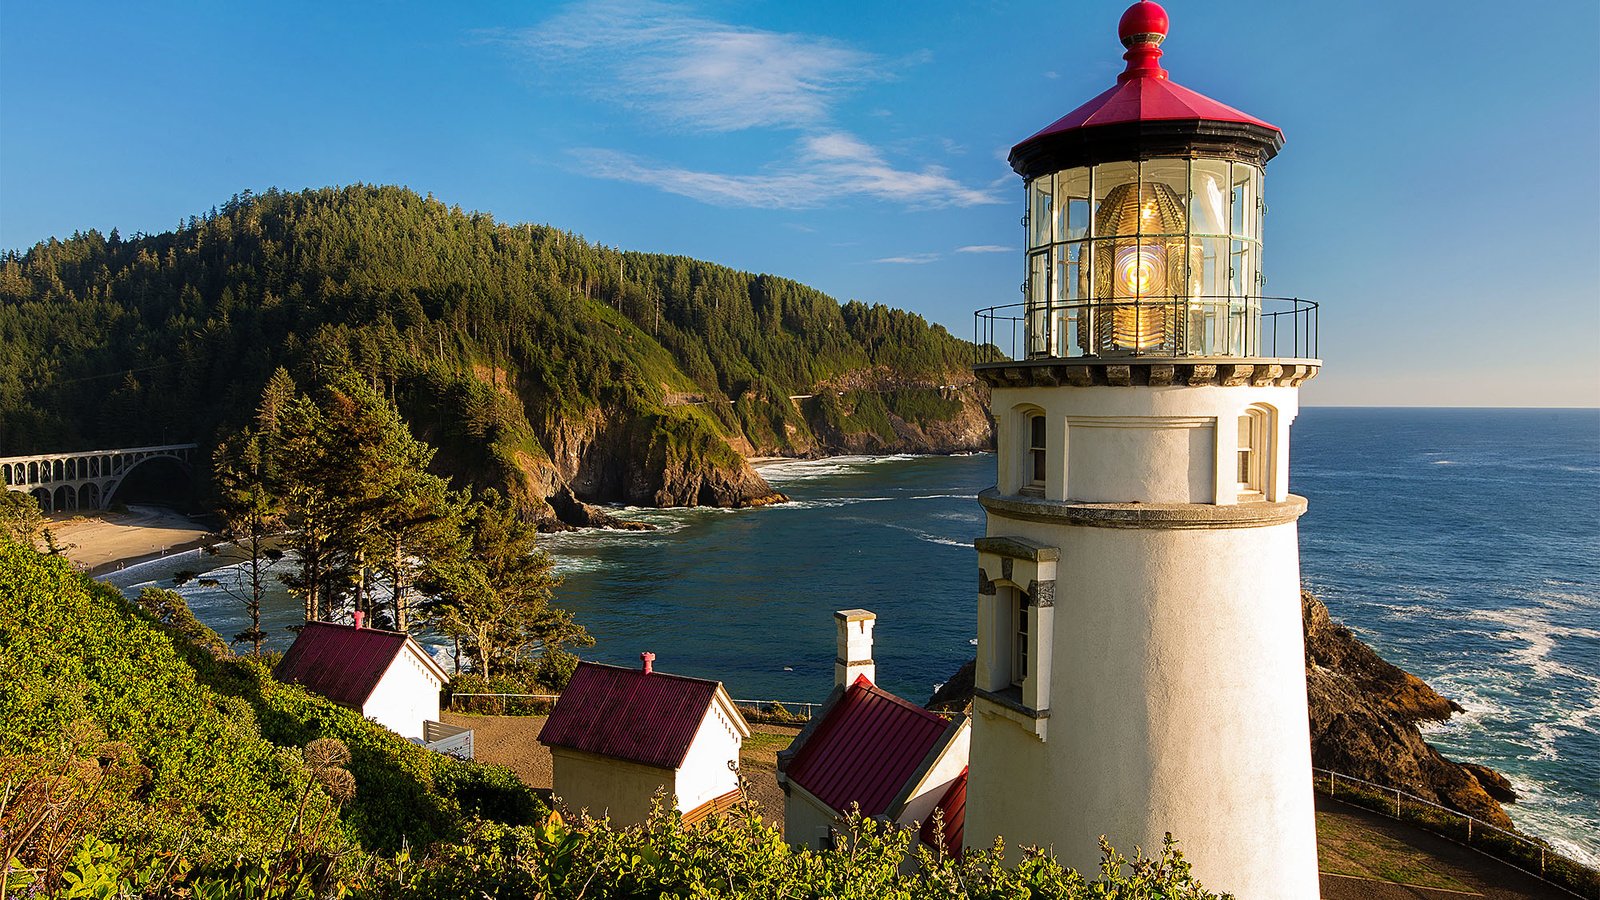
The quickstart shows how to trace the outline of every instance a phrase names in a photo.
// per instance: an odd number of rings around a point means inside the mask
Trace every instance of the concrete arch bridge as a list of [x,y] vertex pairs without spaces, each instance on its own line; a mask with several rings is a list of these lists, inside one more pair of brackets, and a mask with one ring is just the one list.
[[196,443],[46,454],[0,458],[0,472],[5,488],[32,494],[46,513],[80,510],[102,510],[109,507],[117,489],[129,473],[141,464],[154,460],[173,460],[187,472],[192,471],[193,454],[199,449]]

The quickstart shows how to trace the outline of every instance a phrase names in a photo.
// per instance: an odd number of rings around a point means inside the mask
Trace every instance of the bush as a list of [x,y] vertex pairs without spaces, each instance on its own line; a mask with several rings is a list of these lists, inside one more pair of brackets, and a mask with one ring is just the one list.
[[[515,828],[479,823],[460,844],[448,845],[416,867],[396,866],[382,873],[376,896],[421,900],[463,897],[541,897],[555,900],[651,897],[739,898],[768,897],[864,900],[1056,898],[1060,900],[1203,900],[1216,897],[1198,884],[1170,838],[1158,857],[1127,860],[1105,845],[1101,873],[1093,882],[1061,866],[1043,850],[1024,850],[1020,861],[1008,868],[1001,848],[968,852],[955,859],[921,846],[912,851],[912,832],[854,814],[840,824],[840,848],[823,851],[795,849],[748,804],[731,815],[686,828],[677,813],[658,804],[646,825],[616,829],[604,820],[567,824],[554,815],[538,826]],[[909,852],[916,865],[904,865]]]
[[[307,852],[335,852],[344,840],[338,829],[334,804],[320,788],[307,792],[307,773],[258,732],[253,710],[206,687],[184,660],[172,637],[139,613],[114,590],[79,575],[64,561],[0,540],[0,766],[19,784],[28,783],[28,772],[48,772],[51,759],[78,759],[101,772],[92,778],[74,776],[71,801],[95,812],[77,822],[62,819],[60,828],[80,828],[83,833],[53,832],[70,847],[89,832],[136,850],[143,858],[181,851],[190,864],[204,869],[238,855],[260,856],[278,847],[291,828],[307,835]],[[106,790],[114,781],[111,759],[117,768],[137,767],[141,777],[138,791]],[[27,812],[14,804],[5,808],[0,833],[19,834],[15,817]]]

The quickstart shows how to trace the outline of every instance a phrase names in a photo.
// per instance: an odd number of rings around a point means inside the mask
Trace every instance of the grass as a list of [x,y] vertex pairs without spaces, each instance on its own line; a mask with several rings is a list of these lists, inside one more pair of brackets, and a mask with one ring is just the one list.
[[748,771],[776,771],[777,763],[777,753],[787,748],[793,741],[798,732],[796,728],[794,732],[774,733],[763,731],[753,731],[743,742],[740,755],[741,766]]
[[1319,853],[1319,868],[1326,873],[1362,877],[1412,886],[1471,892],[1472,888],[1440,871],[1438,862],[1431,857],[1395,839],[1362,826],[1343,816],[1318,810],[1316,817]]

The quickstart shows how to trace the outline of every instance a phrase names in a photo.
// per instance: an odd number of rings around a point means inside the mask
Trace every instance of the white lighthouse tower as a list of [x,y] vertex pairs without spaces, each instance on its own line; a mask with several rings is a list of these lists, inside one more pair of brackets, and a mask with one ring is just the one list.
[[1014,147],[1009,161],[1027,184],[1026,302],[978,313],[979,338],[1012,358],[975,366],[991,389],[998,448],[997,484],[978,497],[987,514],[986,536],[978,540],[978,654],[965,839],[970,847],[1005,840],[1051,848],[1064,863],[1093,872],[1101,834],[1123,851],[1157,851],[1170,831],[1206,887],[1250,900],[1318,897],[1296,525],[1307,501],[1289,493],[1289,436],[1300,384],[1317,373],[1315,304],[1261,296],[1262,172],[1284,141],[1277,127],[1174,84],[1158,64],[1169,18],[1155,2],[1139,2],[1124,14],[1119,29],[1128,65],[1114,87]]

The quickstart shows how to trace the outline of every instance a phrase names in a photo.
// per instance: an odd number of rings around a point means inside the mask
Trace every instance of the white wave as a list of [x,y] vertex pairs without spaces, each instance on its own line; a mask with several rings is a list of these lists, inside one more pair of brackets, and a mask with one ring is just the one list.
[[1600,820],[1591,801],[1569,795],[1540,780],[1513,774],[1508,776],[1518,795],[1518,802],[1504,807],[1519,829],[1543,837],[1563,855],[1588,866],[1600,865]]
[[868,467],[920,458],[926,455],[910,454],[894,454],[878,456],[848,455],[806,460],[789,460],[764,464],[760,468],[760,473],[769,483],[777,484],[852,473]]
[[204,552],[203,548],[194,548],[189,550],[153,557],[149,559],[123,566],[117,569],[103,573],[102,577],[109,579],[115,576],[138,571],[159,564],[172,562],[176,560],[191,558],[199,558]]
[[909,533],[924,541],[939,545],[971,549],[973,545],[970,540],[958,540],[939,535],[932,534],[928,532],[908,526],[891,523],[877,523],[881,526]]

